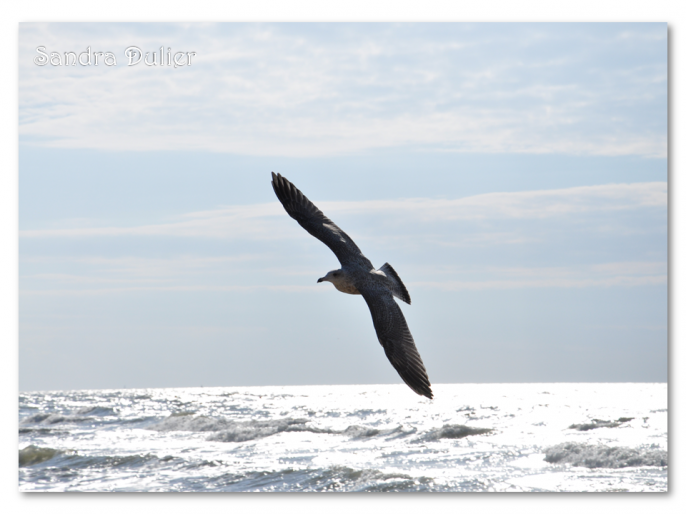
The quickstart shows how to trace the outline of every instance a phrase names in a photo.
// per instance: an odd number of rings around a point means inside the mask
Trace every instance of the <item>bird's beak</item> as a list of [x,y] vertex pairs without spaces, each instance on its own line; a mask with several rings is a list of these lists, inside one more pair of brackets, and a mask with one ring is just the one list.
[[323,282],[325,279],[323,276],[321,279],[320,277],[317,281],[317,283]]

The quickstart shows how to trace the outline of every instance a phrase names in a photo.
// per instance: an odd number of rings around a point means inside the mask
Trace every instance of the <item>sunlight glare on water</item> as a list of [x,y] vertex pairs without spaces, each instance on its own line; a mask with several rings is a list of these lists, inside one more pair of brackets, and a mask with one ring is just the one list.
[[667,384],[569,384],[435,384],[435,400],[418,397],[402,385],[249,387],[39,392],[21,393],[19,415],[20,491],[667,491]]

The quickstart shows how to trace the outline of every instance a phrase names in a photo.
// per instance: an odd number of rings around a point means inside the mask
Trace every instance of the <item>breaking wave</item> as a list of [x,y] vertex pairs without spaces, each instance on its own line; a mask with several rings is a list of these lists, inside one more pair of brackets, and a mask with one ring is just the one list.
[[84,407],[76,411],[76,414],[94,416],[116,416],[118,413],[114,408],[108,407],[92,406],[94,407]]
[[240,442],[267,437],[281,432],[306,431],[316,433],[320,433],[325,431],[311,427],[305,427],[304,425],[308,421],[301,419],[290,419],[264,421],[233,422],[231,421],[226,422],[229,426],[208,437],[208,441],[233,442]]
[[645,466],[653,466],[666,467],[668,463],[668,453],[663,450],[635,449],[624,447],[609,447],[602,445],[592,445],[581,443],[568,442],[559,444],[545,449],[545,462],[557,464],[570,464],[574,466],[592,468],[619,468]]
[[416,432],[416,428],[400,426],[387,429],[382,429],[358,425],[352,425],[342,430],[337,430],[329,428],[322,428],[310,425],[310,420],[302,418],[287,418],[268,420],[234,421],[221,418],[213,418],[205,416],[193,416],[190,412],[174,413],[160,422],[148,427],[148,429],[161,432],[172,431],[213,432],[206,440],[210,441],[231,442],[242,442],[267,437],[284,432],[308,432],[318,434],[335,434],[347,436],[353,439],[361,439],[379,436],[389,438],[402,437]]
[[[227,492],[237,491],[272,492],[297,490],[303,492],[406,492],[439,491],[448,490],[448,487],[436,485],[429,477],[413,477],[400,473],[386,473],[373,469],[355,469],[343,466],[334,466],[330,468],[298,470],[290,469],[272,472],[261,472],[241,474],[227,474],[214,478],[211,485],[212,489]],[[197,484],[199,489],[204,488],[206,484]]]
[[493,431],[493,429],[472,427],[462,425],[454,424],[452,425],[445,425],[440,428],[429,431],[423,438],[426,440],[451,439],[458,439],[473,435],[480,435],[489,433]]
[[221,418],[212,418],[204,416],[193,416],[188,413],[183,413],[169,416],[159,423],[152,425],[148,429],[162,432],[171,431],[216,432],[207,440],[227,442],[241,442],[265,437],[287,431],[308,431],[317,433],[325,431],[312,427],[303,427],[309,420],[289,418],[261,421],[234,421]]
[[63,454],[64,452],[56,449],[39,447],[32,445],[30,445],[25,448],[19,450],[19,467],[24,467],[42,463],[54,458],[55,456]]
[[144,465],[165,463],[174,459],[169,456],[160,458],[152,454],[138,455],[140,454],[126,455],[83,456],[72,450],[61,450],[31,445],[19,450],[19,467],[29,467],[45,463],[67,469],[86,468],[104,468],[137,467]]
[[40,413],[24,418],[21,422],[21,424],[40,424],[49,425],[61,423],[73,423],[93,420],[92,419],[94,418],[69,415],[51,414]]
[[569,426],[568,429],[575,429],[579,431],[586,431],[595,429],[600,428],[613,428],[621,426],[623,424],[633,420],[635,418],[626,418],[622,417],[614,421],[609,421],[597,419],[593,419],[591,423],[575,424]]

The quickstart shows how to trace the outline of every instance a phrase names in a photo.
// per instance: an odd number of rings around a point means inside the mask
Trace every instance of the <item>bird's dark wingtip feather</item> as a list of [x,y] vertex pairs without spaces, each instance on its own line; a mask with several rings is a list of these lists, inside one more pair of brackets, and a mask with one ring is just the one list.
[[430,386],[424,383],[413,383],[412,386],[408,380],[404,380],[409,387],[417,394],[428,398],[432,400],[433,398],[433,393]]
[[293,199],[293,190],[297,190],[287,179],[278,173],[272,172],[272,185],[275,193],[288,212],[288,208],[286,206],[286,202]]
[[419,395],[424,396],[430,399],[433,399],[433,393],[429,385],[422,384],[418,389],[419,390],[415,390]]
[[407,370],[403,372],[399,371],[399,375],[408,386],[418,395],[433,399],[433,394],[428,377],[422,367],[422,372],[416,373],[420,370]]

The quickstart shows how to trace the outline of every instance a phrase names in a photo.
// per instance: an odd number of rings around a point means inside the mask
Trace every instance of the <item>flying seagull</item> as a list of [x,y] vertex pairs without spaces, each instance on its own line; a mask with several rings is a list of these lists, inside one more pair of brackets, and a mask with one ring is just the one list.
[[386,263],[377,270],[363,254],[351,238],[326,216],[286,178],[272,172],[272,185],[276,195],[289,215],[297,221],[306,231],[329,247],[340,261],[341,269],[330,271],[323,277],[318,279],[318,283],[326,281],[331,282],[337,290],[350,294],[361,294],[369,307],[377,336],[387,357],[402,379],[415,393],[432,399],[433,395],[427,373],[401,310],[393,298],[394,296],[407,303],[411,303],[409,293],[401,280],[390,264]]

